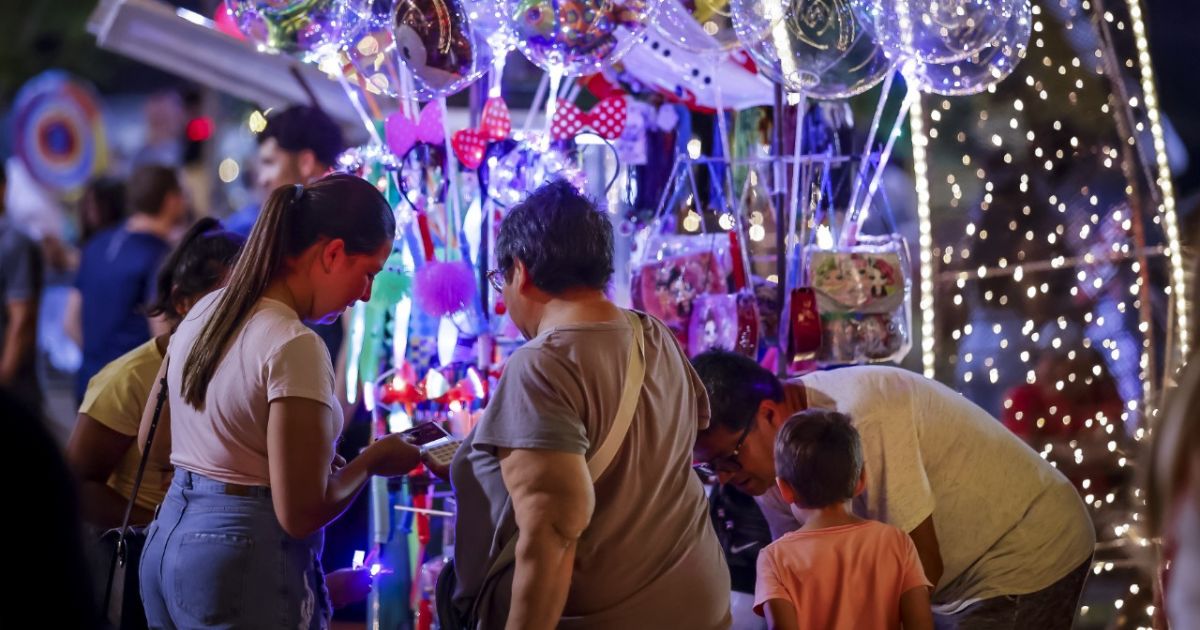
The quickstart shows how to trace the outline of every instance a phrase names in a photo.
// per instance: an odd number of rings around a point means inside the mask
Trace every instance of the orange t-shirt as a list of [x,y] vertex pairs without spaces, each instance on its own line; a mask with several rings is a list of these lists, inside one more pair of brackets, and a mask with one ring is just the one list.
[[865,522],[810,531],[797,531],[786,534],[761,551],[758,558],[754,610],[765,617],[764,607],[769,599],[783,599],[792,602],[801,628],[840,629],[901,629],[900,598],[905,591],[922,586],[931,586],[925,575],[915,547],[909,536],[897,528],[875,521]]

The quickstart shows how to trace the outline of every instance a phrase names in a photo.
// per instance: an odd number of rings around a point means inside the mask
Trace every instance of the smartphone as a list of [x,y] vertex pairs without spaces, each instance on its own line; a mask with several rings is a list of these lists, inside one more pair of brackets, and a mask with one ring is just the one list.
[[431,421],[419,424],[400,433],[404,439],[410,443],[421,447],[422,453],[435,463],[441,466],[449,466],[458,448],[461,444],[461,440],[456,439],[442,428],[439,423]]
[[422,446],[450,436],[436,421],[431,421],[418,424],[400,433],[404,440],[414,445]]

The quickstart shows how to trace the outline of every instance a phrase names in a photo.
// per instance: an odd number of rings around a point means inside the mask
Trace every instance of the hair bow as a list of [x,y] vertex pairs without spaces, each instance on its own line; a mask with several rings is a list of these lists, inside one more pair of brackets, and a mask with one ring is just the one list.
[[454,133],[451,142],[452,148],[459,161],[469,169],[477,169],[482,162],[488,142],[502,140],[508,137],[511,131],[511,117],[507,106],[503,98],[496,96],[488,99],[482,112],[481,125],[478,129],[463,129]]
[[437,102],[431,102],[424,107],[419,114],[418,120],[414,121],[401,112],[397,112],[388,116],[385,125],[385,132],[387,144],[394,156],[403,157],[418,141],[430,144],[439,144],[444,140],[443,113],[440,106]]
[[551,124],[551,135],[554,140],[561,140],[571,138],[587,126],[599,135],[610,140],[618,138],[625,128],[627,112],[625,98],[621,96],[611,96],[603,99],[586,113],[573,104],[560,99]]

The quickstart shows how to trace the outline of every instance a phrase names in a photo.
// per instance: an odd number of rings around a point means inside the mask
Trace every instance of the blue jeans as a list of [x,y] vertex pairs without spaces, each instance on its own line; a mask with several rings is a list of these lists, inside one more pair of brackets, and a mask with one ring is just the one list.
[[230,630],[283,628],[326,629],[332,610],[319,560],[324,536],[321,532],[305,540],[294,539],[282,530],[274,513],[269,488],[237,486],[223,483],[177,468],[170,490],[148,532],[139,570],[141,594],[150,628],[170,629],[215,628]]

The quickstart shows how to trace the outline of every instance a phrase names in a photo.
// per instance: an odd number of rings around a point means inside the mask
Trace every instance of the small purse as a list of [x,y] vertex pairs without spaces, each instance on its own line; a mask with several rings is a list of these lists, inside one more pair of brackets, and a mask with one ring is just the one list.
[[155,408],[121,527],[107,531],[101,537],[100,546],[111,558],[108,570],[104,598],[101,603],[105,618],[112,628],[123,630],[145,630],[148,626],[140,594],[138,567],[146,539],[147,527],[130,527],[132,513],[148,461],[148,456],[168,393],[166,376],[164,371]]

